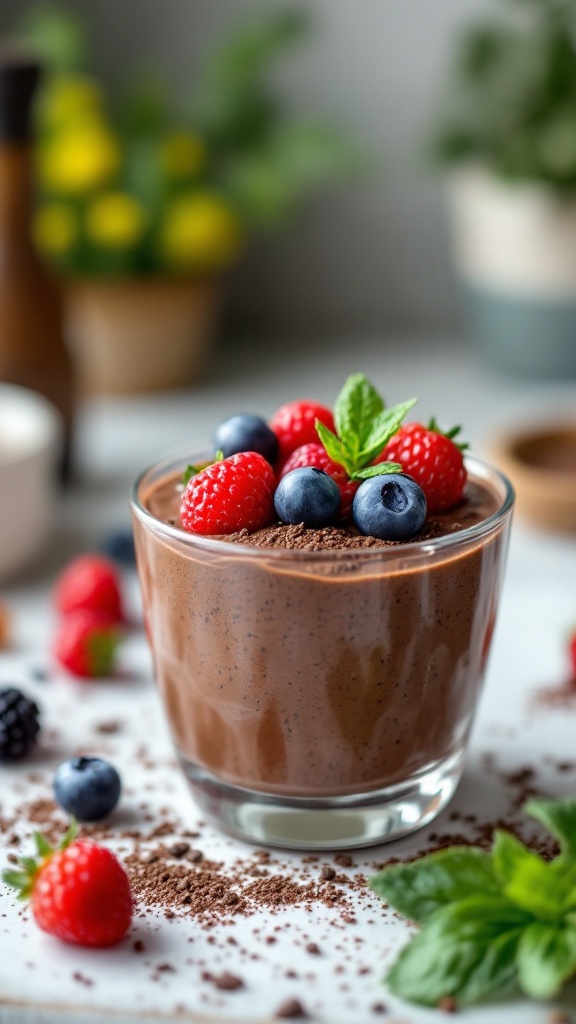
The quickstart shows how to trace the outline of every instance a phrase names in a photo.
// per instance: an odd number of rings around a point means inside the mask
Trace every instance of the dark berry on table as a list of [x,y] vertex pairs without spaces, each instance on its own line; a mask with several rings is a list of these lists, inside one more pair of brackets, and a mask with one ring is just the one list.
[[36,703],[27,697],[18,689],[14,687],[2,687],[0,691],[0,761],[17,760],[26,756],[35,745],[40,728],[39,721],[39,709]]
[[275,434],[261,417],[251,414],[235,414],[219,424],[214,434],[214,443],[216,450],[222,451],[225,458],[238,453],[248,451],[254,451],[259,453],[271,463],[275,461],[278,455],[278,440]]
[[340,490],[335,481],[322,470],[314,467],[303,467],[291,471],[282,477],[274,495],[274,504],[278,517],[286,524],[303,524],[308,527],[318,527],[331,524],[339,515],[341,499]]
[[399,541],[407,540],[418,534],[425,521],[427,509],[425,496],[419,485],[408,476],[401,474],[384,474],[364,480],[354,498],[352,509],[353,519],[361,533],[386,540]]
[[72,758],[60,764],[56,771],[53,785],[55,798],[62,808],[81,821],[94,821],[102,819],[112,811],[119,800],[121,789],[121,781],[118,772],[111,764],[100,758],[79,756]]

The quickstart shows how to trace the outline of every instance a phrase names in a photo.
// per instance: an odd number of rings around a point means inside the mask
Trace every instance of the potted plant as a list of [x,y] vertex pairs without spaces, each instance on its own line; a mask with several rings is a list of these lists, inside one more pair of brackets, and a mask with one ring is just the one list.
[[435,144],[437,155],[452,171],[448,185],[456,267],[461,280],[472,333],[498,368],[531,376],[576,376],[576,50],[575,46],[576,10],[573,0],[512,0],[507,11],[491,22],[470,28],[462,37]]
[[86,34],[82,23],[62,10],[41,6],[29,13],[22,33],[49,68],[36,111],[38,203],[34,226],[37,245],[65,283],[69,339],[82,388],[100,392],[142,390],[187,384],[202,372],[220,308],[223,282],[258,231],[278,229],[292,217],[312,190],[354,166],[353,148],[332,128],[305,119],[289,119],[267,82],[269,70],[286,48],[302,38],[307,24],[300,13],[282,11],[239,24],[206,60],[192,89],[175,104],[161,79],[134,80],[114,107],[98,81],[86,72]]

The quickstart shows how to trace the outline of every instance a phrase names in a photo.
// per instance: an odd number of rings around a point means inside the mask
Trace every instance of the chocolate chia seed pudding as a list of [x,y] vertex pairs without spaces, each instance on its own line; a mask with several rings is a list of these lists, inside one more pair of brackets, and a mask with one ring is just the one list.
[[[361,536],[353,527],[312,529],[277,524],[249,535],[245,532],[220,539],[187,534],[180,526],[181,475],[186,459],[153,468],[137,482],[133,504],[137,558],[156,676],[176,747],[197,797],[228,830],[263,841],[298,846],[361,845],[402,834],[429,821],[451,797],[461,773],[464,750],[482,684],[497,609],[513,495],[502,475],[471,458],[465,500],[455,509],[426,521],[421,534],[406,544]],[[280,816],[291,808],[320,820],[323,808],[344,816],[343,834],[333,824],[274,831],[275,825],[246,825],[245,807],[255,803]],[[407,814],[397,808],[408,800],[416,809]],[[356,836],[353,815],[363,819]]]

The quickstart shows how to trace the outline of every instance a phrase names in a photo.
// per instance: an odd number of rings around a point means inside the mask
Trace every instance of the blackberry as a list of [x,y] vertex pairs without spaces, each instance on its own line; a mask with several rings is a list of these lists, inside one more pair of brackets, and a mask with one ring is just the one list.
[[30,751],[35,744],[40,727],[38,719],[39,709],[36,703],[24,695],[21,691],[14,687],[0,688],[0,761],[15,760],[22,758]]

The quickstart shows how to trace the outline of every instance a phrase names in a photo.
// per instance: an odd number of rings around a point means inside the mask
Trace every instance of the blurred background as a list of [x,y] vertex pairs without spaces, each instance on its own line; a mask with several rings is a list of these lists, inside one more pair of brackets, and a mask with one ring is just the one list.
[[[318,115],[321,120],[338,126],[346,140],[355,145],[366,165],[352,180],[335,180],[281,230],[251,243],[231,278],[226,316],[226,333],[278,337],[302,333],[335,337],[356,333],[457,333],[461,325],[458,297],[450,260],[443,177],[431,164],[429,147],[455,38],[470,19],[503,6],[486,0],[355,0],[308,0],[304,10],[310,26],[300,39],[271,62],[270,79],[288,114],[296,116]],[[65,9],[84,19],[89,39],[89,70],[117,98],[136,75],[153,70],[166,82],[174,106],[199,78],[206,56],[244,20],[259,15],[267,19],[278,5],[254,0],[146,0],[76,0]],[[25,20],[23,0],[4,0],[0,8],[0,31],[5,34],[21,28]],[[283,11],[302,11],[302,5],[282,4]]]

